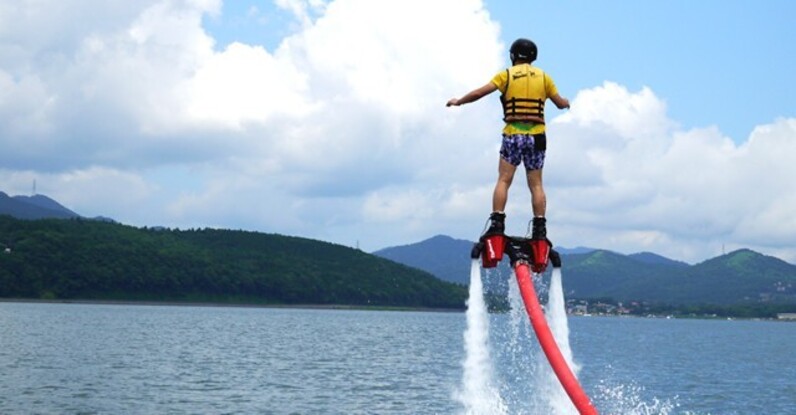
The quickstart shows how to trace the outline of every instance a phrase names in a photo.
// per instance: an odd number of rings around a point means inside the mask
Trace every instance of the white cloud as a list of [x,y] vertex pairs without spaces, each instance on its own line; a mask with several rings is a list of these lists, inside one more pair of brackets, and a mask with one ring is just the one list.
[[[721,251],[722,245],[755,247],[765,252],[778,245],[795,243],[794,222],[786,213],[795,207],[796,183],[782,178],[795,176],[796,169],[786,158],[796,144],[796,120],[784,119],[756,129],[746,144],[737,145],[713,127],[683,131],[675,130],[676,123],[666,117],[663,103],[647,87],[635,94],[613,83],[578,93],[571,112],[556,119],[550,129],[552,140],[562,146],[551,150],[548,164],[550,217],[574,228],[570,237],[574,243],[610,246],[599,240],[612,241],[616,250],[628,252],[641,247],[693,261]],[[590,242],[574,242],[580,227],[590,229]],[[793,252],[787,259],[796,258]]]
[[276,115],[300,117],[311,113],[313,104],[307,100],[308,90],[305,76],[289,61],[276,59],[261,47],[253,47],[233,42],[222,52],[209,57],[196,71],[194,76],[181,86],[186,122],[202,124],[217,122],[235,129],[241,129],[246,122],[266,122]]
[[[444,108],[444,102],[485,83],[507,62],[498,27],[478,0],[379,2],[364,0],[311,1],[281,0],[276,4],[296,16],[295,32],[274,49],[233,41],[221,51],[202,26],[203,16],[220,14],[221,1],[154,0],[145,2],[111,1],[89,7],[80,2],[20,2],[0,8],[0,98],[0,190],[26,194],[34,177],[42,190],[82,214],[111,216],[138,225],[233,227],[301,235],[350,244],[361,239],[363,250],[413,242],[438,233],[475,239],[491,207],[501,123],[496,96],[459,108]],[[569,112],[550,110],[548,163],[545,171],[551,235],[557,244],[598,246],[623,252],[650,250],[693,262],[721,252],[721,246],[755,248],[796,262],[796,224],[789,214],[796,205],[793,162],[796,120],[782,119],[758,127],[744,144],[736,144],[714,127],[684,130],[667,115],[667,103],[649,86],[632,92],[619,83],[607,82],[578,93]],[[509,199],[509,227],[517,234],[525,233],[531,201],[522,174],[518,174]]]

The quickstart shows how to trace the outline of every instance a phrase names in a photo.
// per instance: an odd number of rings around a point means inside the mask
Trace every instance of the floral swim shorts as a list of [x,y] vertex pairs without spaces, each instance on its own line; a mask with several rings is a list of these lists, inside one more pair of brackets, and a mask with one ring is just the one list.
[[518,166],[522,162],[525,166],[526,170],[534,170],[543,169],[546,150],[546,135],[543,133],[534,135],[528,134],[521,134],[503,135],[502,144],[499,156],[514,166]]

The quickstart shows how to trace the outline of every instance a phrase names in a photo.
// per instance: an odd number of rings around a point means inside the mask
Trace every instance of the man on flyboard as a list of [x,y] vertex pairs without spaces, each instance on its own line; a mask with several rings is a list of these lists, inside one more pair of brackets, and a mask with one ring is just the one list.
[[510,57],[512,66],[496,74],[487,84],[468,93],[462,97],[448,100],[446,106],[457,106],[473,102],[497,90],[501,91],[501,100],[505,125],[503,129],[497,182],[493,192],[492,212],[489,218],[490,224],[484,235],[503,235],[505,230],[505,208],[508,196],[508,191],[518,166],[523,163],[525,167],[527,182],[531,193],[533,217],[531,239],[535,241],[547,241],[546,222],[546,198],[543,186],[542,173],[545,158],[547,139],[545,131],[544,108],[546,100],[550,99],[560,109],[570,108],[569,100],[560,96],[552,78],[541,69],[532,65],[538,54],[537,45],[528,39],[520,38],[513,42],[510,48]]

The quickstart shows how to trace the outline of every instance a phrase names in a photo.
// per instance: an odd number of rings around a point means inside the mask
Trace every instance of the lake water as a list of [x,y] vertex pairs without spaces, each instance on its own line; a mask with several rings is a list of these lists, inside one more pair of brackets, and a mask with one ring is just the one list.
[[[460,414],[462,410],[465,313],[455,313],[131,305],[0,303],[0,414]],[[796,414],[796,324],[765,321],[736,321],[585,317],[569,317],[571,351],[580,369],[578,378],[602,414]],[[545,368],[527,320],[519,320],[510,314],[489,315],[489,345],[496,386],[509,414],[547,414]]]

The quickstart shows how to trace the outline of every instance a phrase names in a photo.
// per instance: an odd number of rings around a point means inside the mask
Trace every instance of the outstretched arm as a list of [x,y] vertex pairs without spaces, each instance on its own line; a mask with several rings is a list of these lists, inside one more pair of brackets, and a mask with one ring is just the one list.
[[458,106],[464,104],[470,103],[476,101],[484,96],[489,94],[497,90],[497,86],[491,82],[489,82],[483,86],[472,91],[460,98],[455,98],[451,99],[447,102],[446,106]]
[[559,94],[556,94],[550,97],[550,98],[557,107],[559,109],[561,109],[570,108],[570,104],[568,99],[565,98],[560,96]]

